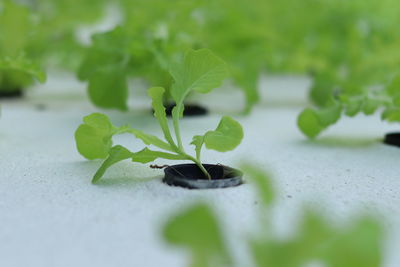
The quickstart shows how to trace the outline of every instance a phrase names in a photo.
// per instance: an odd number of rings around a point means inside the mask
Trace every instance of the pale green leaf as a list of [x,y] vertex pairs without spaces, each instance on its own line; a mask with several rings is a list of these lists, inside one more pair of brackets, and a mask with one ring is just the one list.
[[112,136],[114,133],[114,128],[107,116],[99,113],[94,113],[83,118],[84,123],[79,126],[75,133],[75,137],[77,148],[80,154],[86,158],[90,160],[100,158],[102,159],[107,157],[112,146]]
[[197,135],[193,137],[191,144],[195,146],[196,156],[197,159],[200,159],[201,150],[204,143],[204,136]]
[[308,108],[302,111],[299,116],[297,121],[299,128],[306,136],[310,138],[314,138],[320,134],[324,129],[338,121],[341,115],[341,110],[342,110],[340,105],[334,105],[332,106],[326,107],[319,110],[315,110]]
[[123,69],[119,68],[109,69],[100,70],[90,76],[89,80],[88,91],[91,101],[97,106],[103,108],[116,108],[124,111],[128,109],[127,102],[128,93],[127,78],[125,73]]
[[394,97],[393,100],[393,105],[397,107],[400,107],[400,96],[396,97]]
[[310,138],[314,138],[320,134],[324,129],[325,127],[321,126],[317,115],[315,111],[310,108],[306,108],[308,109],[303,110],[298,117],[297,123],[299,128],[302,132],[304,134],[308,137]]
[[[353,267],[357,266],[370,267],[379,267],[383,266],[383,254],[382,233],[383,233],[381,225],[373,218],[365,217],[353,222],[350,228],[334,234],[335,236],[326,248],[324,257],[328,266],[337,267]],[[346,255],[346,257],[342,257],[338,255]]]
[[143,141],[144,144],[149,145],[153,145],[159,148],[169,151],[174,152],[174,151],[170,144],[167,143],[160,139],[156,136],[149,134],[147,134],[142,131],[128,127],[124,127],[127,129],[121,128],[120,131],[123,132],[128,132],[132,134],[137,138]]
[[352,99],[347,102],[345,106],[345,115],[352,117],[358,114],[361,110],[363,103],[362,99],[360,98],[355,98],[357,99]]
[[23,55],[19,55],[19,56],[15,58],[11,58],[7,57],[0,59],[0,71],[14,71],[23,73],[35,79],[41,83],[44,83],[46,80],[46,74],[44,70],[36,64],[24,56]]
[[187,159],[183,156],[159,151],[154,151],[147,148],[144,148],[144,149],[138,152],[132,154],[132,161],[136,162],[145,163],[151,162],[159,158],[167,159],[172,160],[182,160]]
[[16,57],[19,52],[24,49],[28,42],[32,29],[32,22],[30,18],[29,9],[22,5],[16,3],[16,1],[8,0],[4,0],[2,4],[2,9],[0,9],[0,53],[7,56]]
[[191,266],[201,267],[226,266],[231,266],[231,259],[227,251],[218,221],[213,211],[207,205],[199,203],[181,212],[181,213],[169,220],[163,230],[164,238],[171,244],[185,248],[189,250],[191,254]]
[[321,125],[321,126],[326,127],[330,125],[334,124],[340,119],[341,113],[342,110],[340,105],[339,104],[335,104],[335,105],[316,110],[316,114],[318,118],[318,120]]
[[124,160],[128,159],[132,157],[133,153],[128,150],[120,145],[116,145],[118,146],[115,146],[110,149],[108,157],[103,163],[94,176],[91,183],[95,183],[102,178],[102,177],[108,168],[117,163]]
[[390,107],[392,108],[387,108],[382,114],[382,119],[391,122],[400,122],[400,108],[394,107]]
[[205,146],[209,149],[212,149],[220,152],[224,152],[232,150],[236,148],[241,142],[243,138],[243,129],[239,122],[230,117],[224,116],[217,127],[214,131],[209,131],[205,134],[204,139]]
[[366,115],[372,115],[378,109],[381,104],[381,103],[378,99],[374,99],[369,97],[366,97],[365,101],[364,99],[363,109],[363,113]]
[[165,90],[164,88],[160,87],[153,87],[148,90],[148,94],[152,99],[152,106],[154,111],[154,115],[157,119],[164,134],[165,139],[166,139],[171,146],[175,143],[174,142],[169,129],[168,121],[166,117],[165,106],[164,108],[163,101],[163,97]]
[[388,86],[387,85],[386,92],[391,96],[399,96],[400,94],[400,75],[397,75]]
[[220,86],[225,78],[228,76],[228,72],[227,67],[223,60],[214,55],[209,49],[201,49],[199,50],[191,50],[184,55],[183,63],[172,65],[170,72],[175,82],[172,87],[171,94],[176,103],[182,103],[185,98],[191,91],[195,91],[203,93],[209,92],[213,89]]

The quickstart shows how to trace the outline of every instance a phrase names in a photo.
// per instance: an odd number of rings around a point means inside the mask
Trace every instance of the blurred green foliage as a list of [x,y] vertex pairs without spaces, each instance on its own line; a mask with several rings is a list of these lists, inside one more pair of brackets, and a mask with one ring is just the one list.
[[28,8],[17,4],[10,0],[5,0],[0,5],[0,91],[4,91],[7,92],[19,90],[33,83],[33,79],[35,78],[42,82],[44,82],[46,78],[44,73],[36,63],[31,59],[29,51],[29,45],[35,37],[35,31],[38,25],[35,21]]
[[[152,85],[163,86],[168,90],[171,84],[171,78],[168,74],[168,67],[180,52],[192,48],[209,48],[224,59],[231,68],[232,78],[235,83],[246,95],[246,111],[250,111],[252,106],[260,99],[257,90],[259,76],[263,71],[310,74],[314,78],[310,96],[313,102],[322,107],[330,105],[335,94],[357,95],[364,94],[372,86],[386,83],[396,74],[398,63],[400,58],[396,52],[400,35],[396,28],[400,20],[395,11],[400,7],[399,3],[393,0],[378,1],[374,0],[306,0],[302,1],[290,0],[281,1],[275,0],[222,0],[218,1],[204,0],[187,1],[183,0],[166,1],[162,0],[147,1],[143,0],[119,0],[123,13],[123,27],[110,32],[96,35],[94,41],[83,64],[83,69],[96,64],[104,64],[111,71],[115,62],[110,58],[119,58],[118,64],[123,64],[123,70],[127,77],[143,77]],[[123,47],[114,42],[113,35],[118,35],[117,40],[124,40]],[[90,90],[96,90],[92,80],[79,75],[84,80],[89,80]],[[104,41],[102,46],[97,41],[98,37]]]
[[54,0],[26,1],[3,0],[0,3],[0,91],[7,91],[22,90],[31,85],[36,80],[43,83],[47,78],[42,67],[61,66],[68,69],[75,68],[80,63],[84,49],[83,45],[79,43],[76,33],[78,27],[85,23],[95,22],[103,13],[107,0]]
[[[252,263],[248,266],[267,267],[301,267],[313,263],[318,263],[322,266],[331,267],[376,267],[383,266],[382,239],[382,232],[381,225],[374,218],[367,216],[354,219],[344,227],[334,227],[332,222],[315,210],[308,208],[304,209],[302,219],[295,232],[290,238],[284,238],[277,236],[271,222],[272,218],[271,210],[275,195],[270,175],[262,170],[246,164],[243,169],[248,179],[254,186],[257,191],[260,202],[258,232],[253,233],[251,238],[246,240]],[[187,208],[168,220],[163,230],[164,238],[170,244],[184,248],[190,253],[190,266],[202,267],[219,266],[243,266],[236,261],[225,241],[224,234],[228,234],[209,205],[202,203],[198,203]]]
[[[171,64],[179,58],[182,53],[190,49],[209,48],[228,63],[234,84],[244,92],[247,112],[259,101],[258,86],[259,75],[263,73],[297,73],[310,75],[313,81],[309,96],[318,109],[307,109],[299,116],[299,127],[308,137],[314,137],[339,119],[341,114],[352,116],[361,111],[368,115],[383,107],[383,120],[399,121],[398,101],[383,87],[388,84],[398,75],[400,36],[398,29],[400,2],[396,0],[233,0],[110,0],[45,0],[19,1],[3,0],[0,5],[0,51],[1,89],[28,86],[34,77],[43,80],[43,73],[38,66],[60,66],[77,71],[79,79],[88,82],[88,91],[94,104],[104,108],[127,109],[128,78],[142,78],[152,86],[160,86],[166,89],[166,98],[171,100],[169,91],[173,81],[169,71]],[[77,30],[83,25],[99,21],[111,5],[121,11],[121,24],[111,31],[94,33],[91,45],[84,45],[77,39]],[[106,89],[119,95],[120,101],[98,101],[93,95],[101,95]],[[8,66],[15,60],[18,68]],[[327,120],[325,114],[333,111]]]

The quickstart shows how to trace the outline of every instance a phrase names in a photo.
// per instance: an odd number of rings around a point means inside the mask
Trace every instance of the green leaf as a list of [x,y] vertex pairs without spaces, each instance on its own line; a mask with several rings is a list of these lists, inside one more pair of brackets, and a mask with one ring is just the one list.
[[303,110],[298,117],[297,123],[299,128],[306,136],[310,138],[314,138],[320,134],[325,128],[320,123],[318,116],[316,112],[310,108],[306,108],[308,109]]
[[[366,218],[359,219],[353,223],[349,229],[336,233],[335,237],[327,248],[324,257],[326,260],[328,266],[337,267],[352,267],[356,266],[371,267],[378,267],[383,266],[383,258],[382,229],[380,224],[375,219],[366,217]],[[346,257],[338,257],[338,255],[346,255]]]
[[151,162],[157,159],[157,158],[161,158],[173,160],[180,160],[187,159],[182,156],[163,152],[157,151],[153,151],[147,148],[145,148],[138,152],[131,152],[122,146],[118,145],[113,147],[109,151],[108,158],[104,161],[102,165],[96,173],[93,178],[92,183],[96,183],[100,179],[101,179],[104,174],[108,168],[117,163],[123,160],[130,159],[134,162],[145,163]]
[[156,136],[149,134],[147,134],[142,131],[128,127],[124,127],[127,129],[122,128],[118,131],[121,132],[128,132],[132,134],[137,138],[143,141],[144,144],[149,145],[153,145],[157,147],[168,151],[175,152],[171,145],[163,141]]
[[220,228],[219,224],[213,211],[205,204],[199,203],[183,211],[173,218],[169,220],[163,230],[164,239],[171,244],[185,248],[189,250],[191,254],[191,266],[201,267],[224,266],[231,266],[231,259],[227,251],[226,247]]
[[310,138],[314,138],[317,136],[325,129],[329,126],[335,123],[339,120],[341,113],[341,105],[335,103],[335,105],[323,108],[319,110],[314,110],[310,108],[303,110],[300,114],[298,118],[298,127],[306,136]]
[[243,138],[243,129],[239,122],[230,117],[224,116],[217,127],[214,131],[209,131],[205,134],[204,139],[205,146],[209,149],[212,149],[220,152],[224,152],[232,150],[236,148],[241,142]]
[[386,89],[386,92],[391,96],[399,96],[400,94],[400,75],[397,75],[388,86]]
[[171,94],[177,104],[182,103],[185,98],[190,92],[195,91],[202,93],[208,93],[213,89],[220,86],[225,78],[228,76],[228,71],[225,62],[216,56],[208,49],[200,49],[199,51],[191,50],[185,54],[182,64],[176,64],[171,66],[170,72],[175,82],[172,87]]
[[128,150],[122,146],[118,145],[116,146],[115,146],[110,149],[108,158],[105,160],[94,176],[91,183],[95,183],[101,179],[108,168],[117,163],[124,160],[128,159],[132,157],[133,153]]
[[96,34],[92,37],[93,41],[92,46],[87,49],[84,59],[79,68],[78,73],[78,79],[89,82],[88,91],[91,101],[97,106],[103,108],[113,108],[125,111],[127,108],[128,88],[127,81],[130,69],[129,64],[131,57],[129,51],[129,47],[132,40],[123,27],[116,27],[115,29],[101,34]]
[[1,2],[3,5],[0,11],[0,53],[7,56],[16,57],[20,51],[26,47],[27,43],[32,32],[32,22],[30,16],[29,9],[22,5],[16,4],[15,1],[7,0]]
[[334,88],[337,83],[336,79],[332,73],[320,73],[313,79],[312,84],[312,86],[309,93],[310,97],[314,104],[315,104],[320,107],[328,105],[332,100],[334,89]]
[[37,79],[40,83],[42,83],[46,82],[46,74],[43,69],[33,62],[29,60],[29,59],[22,55],[19,55],[19,56],[15,58],[11,58],[7,57],[2,59],[0,59],[0,71],[14,71],[23,73],[32,77],[33,78]]
[[128,110],[127,102],[128,92],[127,78],[124,70],[120,68],[116,68],[114,69],[107,69],[98,71],[94,74],[90,76],[88,90],[89,96],[92,102],[97,106],[103,108],[116,108],[120,110],[124,111]]
[[102,159],[107,157],[112,146],[112,137],[115,131],[115,127],[111,123],[107,116],[99,113],[94,113],[83,118],[84,123],[79,126],[75,133],[75,137],[77,148],[80,154],[86,158],[91,160],[100,158]]
[[136,162],[145,163],[151,162],[157,159],[158,158],[162,158],[172,160],[183,160],[187,159],[186,157],[179,155],[158,151],[154,151],[147,148],[144,148],[144,149],[138,152],[132,154],[132,161]]
[[194,136],[192,140],[191,145],[195,145],[196,157],[199,161],[200,158],[201,152],[202,147],[204,143],[204,136],[203,136],[198,135]]
[[346,101],[345,110],[345,115],[352,117],[356,115],[360,112],[363,105],[363,101],[362,98],[351,98]]
[[393,100],[393,105],[397,107],[400,107],[400,96],[396,97],[394,97]]
[[78,69],[78,78],[83,81],[85,80],[89,80],[92,75],[96,75],[97,72],[113,72],[114,69],[118,69],[127,73],[128,64],[131,57],[129,53],[129,46],[132,40],[128,34],[121,27],[117,27],[110,31],[92,36],[93,42],[92,46],[87,49],[83,60]]
[[164,134],[165,138],[172,147],[175,147],[175,142],[173,141],[166,116],[165,108],[163,104],[163,97],[165,90],[164,88],[160,87],[153,87],[148,90],[148,94],[152,99],[152,106],[154,111],[154,115],[157,119]]
[[391,122],[400,122],[400,108],[394,107],[389,107],[391,108],[387,108],[382,114],[382,119]]
[[340,119],[341,111],[342,110],[340,105],[339,104],[335,104],[335,105],[324,108],[321,109],[316,111],[317,116],[320,124],[324,127],[334,124]]
[[369,97],[366,97],[365,101],[364,99],[363,109],[363,113],[366,115],[372,115],[378,109],[381,104],[381,103],[378,99],[374,99]]

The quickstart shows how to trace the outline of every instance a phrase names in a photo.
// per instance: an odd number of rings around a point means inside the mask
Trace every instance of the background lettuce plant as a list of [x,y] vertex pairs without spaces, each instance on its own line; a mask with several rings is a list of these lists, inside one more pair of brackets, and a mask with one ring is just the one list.
[[[262,1],[254,1],[257,5],[242,2],[220,1],[193,1],[175,0],[172,6],[170,2],[160,0],[152,1],[136,0],[138,1],[121,1],[124,16],[123,25],[110,32],[96,34],[78,73],[79,78],[89,83],[88,88],[90,99],[96,106],[126,110],[127,92],[126,80],[130,77],[137,77],[142,78],[151,83],[164,87],[168,93],[173,81],[169,73],[169,65],[179,56],[180,51],[190,49],[209,48],[224,59],[230,67],[231,77],[238,87],[243,90],[246,100],[246,111],[250,111],[251,107],[257,102],[259,97],[257,91],[259,76],[265,66],[267,61],[264,56],[266,39],[262,21],[264,17],[260,8]],[[117,82],[112,91],[100,82],[96,82],[96,77],[106,77]],[[115,92],[120,96],[118,101],[109,100],[109,95]]]
[[41,82],[45,82],[46,76],[44,72],[36,61],[29,48],[29,46],[35,38],[35,33],[37,25],[30,10],[26,7],[9,0],[5,0],[0,5],[0,92],[13,92],[22,90],[31,85],[36,80]]
[[381,116],[382,120],[390,122],[400,122],[400,76],[396,76],[385,88],[373,91],[368,90],[355,94],[337,92],[335,96],[332,95],[330,102],[319,108],[308,108],[302,111],[298,118],[298,125],[300,129],[307,137],[312,138],[316,137],[329,126],[334,124],[339,120],[342,115],[352,117],[362,112],[366,115],[371,115],[378,111],[382,111]]
[[[382,235],[381,225],[374,218],[367,216],[354,219],[345,227],[337,228],[321,214],[314,210],[308,208],[303,211],[303,219],[297,227],[297,231],[290,237],[284,239],[277,236],[271,223],[272,216],[271,212],[275,197],[270,175],[253,166],[247,165],[242,168],[250,181],[254,184],[258,194],[260,205],[258,227],[259,231],[254,233],[247,241],[248,249],[252,263],[247,266],[268,267],[300,267],[318,263],[318,266],[341,267],[353,267],[357,266],[372,267],[378,267],[383,266]],[[167,243],[186,249],[190,256],[190,262],[188,266],[195,267],[230,266],[243,266],[243,262],[238,262],[230,250],[224,237],[226,233],[212,208],[207,204],[200,202],[189,207],[169,219],[163,229],[163,235]]]
[[[191,144],[195,146],[195,157],[186,152],[182,143],[179,121],[182,116],[184,109],[183,102],[189,93],[195,91],[202,93],[207,93],[221,84],[228,74],[227,66],[222,60],[214,55],[208,49],[201,49],[196,51],[192,50],[186,53],[182,61],[173,65],[170,73],[174,80],[171,90],[171,95],[176,104],[172,112],[173,126],[175,139],[170,129],[163,104],[163,96],[166,90],[161,87],[153,87],[147,92],[152,99],[152,106],[154,110],[154,115],[157,119],[164,136],[164,140],[128,126],[117,127],[112,125],[108,117],[102,114],[95,113],[84,118],[84,124],[80,125],[75,133],[75,137],[78,150],[83,156],[89,159],[106,159],[93,178],[92,182],[98,181],[109,167],[122,160],[130,159],[135,162],[148,163],[160,158],[171,160],[189,160],[194,162],[203,172],[206,178],[211,179],[209,174],[202,164],[201,159],[201,152],[203,145],[207,148],[222,152],[233,150],[240,144],[243,137],[243,130],[240,124],[232,118],[224,116],[215,130],[207,132],[203,135],[194,136]],[[147,147],[137,152],[132,152],[120,145],[112,146],[112,136],[124,133],[132,134],[146,145],[155,147],[162,150],[152,150]]]

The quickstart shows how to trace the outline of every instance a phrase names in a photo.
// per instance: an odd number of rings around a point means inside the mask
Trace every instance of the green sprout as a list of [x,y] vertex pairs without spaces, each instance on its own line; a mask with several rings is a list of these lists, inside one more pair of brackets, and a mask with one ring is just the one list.
[[[221,152],[233,150],[240,144],[243,137],[243,130],[241,125],[231,117],[225,116],[221,119],[216,129],[193,137],[191,144],[195,146],[195,156],[188,154],[185,150],[182,142],[179,122],[184,110],[183,102],[188,94],[194,91],[202,93],[207,93],[222,84],[228,73],[226,64],[209,50],[205,49],[188,51],[181,62],[171,66],[170,74],[174,79],[174,83],[171,89],[171,94],[176,104],[172,112],[173,127],[175,135],[174,139],[169,125],[163,103],[164,87],[153,87],[149,89],[148,93],[152,100],[154,115],[157,119],[164,136],[164,140],[128,126],[117,127],[112,124],[106,115],[95,113],[84,118],[84,124],[80,125],[75,134],[76,143],[79,152],[88,159],[106,159],[92,180],[93,184],[98,181],[109,167],[122,160],[130,159],[134,162],[148,163],[160,158],[171,160],[189,160],[194,162],[202,171],[207,178],[211,179],[210,175],[201,163],[201,151],[203,147]],[[112,136],[124,133],[132,134],[146,145],[151,145],[162,150],[152,150],[147,147],[137,152],[132,152],[120,145],[112,146]]]

